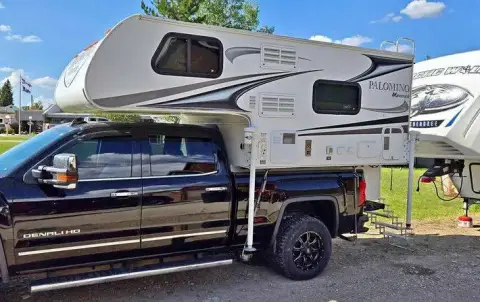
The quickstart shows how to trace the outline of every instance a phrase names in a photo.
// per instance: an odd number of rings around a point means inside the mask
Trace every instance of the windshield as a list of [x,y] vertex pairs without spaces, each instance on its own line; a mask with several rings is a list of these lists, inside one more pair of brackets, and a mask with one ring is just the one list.
[[24,142],[19,144],[0,155],[0,177],[7,175],[33,156],[33,155],[43,151],[46,148],[55,142],[71,133],[78,128],[73,128],[68,125],[59,125],[41,133]]

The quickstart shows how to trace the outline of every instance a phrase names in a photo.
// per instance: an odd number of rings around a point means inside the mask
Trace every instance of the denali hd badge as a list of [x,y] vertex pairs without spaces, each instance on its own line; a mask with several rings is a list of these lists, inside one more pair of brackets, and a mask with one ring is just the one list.
[[77,234],[81,232],[80,229],[75,229],[71,230],[53,231],[47,232],[43,232],[31,233],[23,234],[23,238],[27,239],[29,238],[48,237],[53,236],[57,236],[68,235]]

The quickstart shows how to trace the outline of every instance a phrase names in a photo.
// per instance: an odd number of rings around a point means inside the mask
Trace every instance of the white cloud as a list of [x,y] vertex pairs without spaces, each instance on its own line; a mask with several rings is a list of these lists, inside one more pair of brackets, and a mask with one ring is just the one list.
[[10,73],[16,70],[10,67],[0,67],[0,72],[9,73]]
[[406,15],[413,19],[419,19],[423,18],[436,17],[440,16],[446,7],[445,3],[441,2],[429,2],[426,0],[412,0],[403,10],[402,8],[401,13]]
[[[410,45],[404,44],[400,44],[398,48],[398,52],[412,54],[413,52],[413,47]],[[390,46],[385,48],[385,50],[395,52],[397,52],[397,50],[396,46],[392,45]]]
[[12,29],[10,25],[5,25],[1,24],[0,27],[0,32],[10,32]]
[[333,43],[347,45],[355,46],[359,46],[363,44],[369,43],[373,41],[373,39],[365,36],[357,35],[339,40],[334,40],[331,38],[326,36],[320,35],[316,35],[309,38],[312,40]]
[[334,42],[346,45],[357,46],[372,42],[373,40],[372,38],[359,35],[355,35],[357,36],[348,37],[341,40],[337,40]]
[[10,34],[6,36],[5,39],[11,41],[18,41],[22,43],[35,43],[42,42],[42,41],[38,36],[32,35],[24,36],[16,34]]
[[376,20],[370,21],[370,24],[383,23],[395,22],[396,23],[402,20],[403,17],[395,14],[395,13],[392,12],[387,14],[384,17],[378,20]]
[[34,98],[35,101],[38,101],[42,103],[45,110],[47,106],[55,103],[55,101],[51,98],[49,98],[42,95],[38,96],[40,97]]
[[392,21],[396,23],[400,22],[403,18],[402,16],[394,16],[392,19]]
[[326,36],[320,35],[317,35],[310,37],[310,40],[312,40],[331,43],[334,41],[332,39]]
[[45,76],[47,77],[36,78],[38,79],[33,79],[31,82],[32,85],[37,86],[44,88],[51,89],[55,88],[55,87],[57,83],[57,79],[51,78],[53,77]]
[[1,1],[0,3],[0,9],[4,9],[5,7],[2,3]]
[[27,75],[25,73],[23,69],[14,70],[14,69],[7,67],[2,67],[0,70],[4,69],[7,70],[11,70],[10,75],[4,78],[1,82],[2,85],[7,79],[11,81],[12,87],[17,87],[19,83],[20,79],[20,75],[28,82],[33,85],[34,90],[36,86],[44,89],[48,89],[50,90],[55,88],[57,80],[53,78],[48,76],[37,78],[31,78]]

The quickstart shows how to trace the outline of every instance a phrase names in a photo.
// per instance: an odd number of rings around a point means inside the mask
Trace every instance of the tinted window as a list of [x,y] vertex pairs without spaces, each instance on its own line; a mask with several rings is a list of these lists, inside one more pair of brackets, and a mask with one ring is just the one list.
[[73,128],[68,125],[60,125],[58,126],[43,132],[19,144],[0,155],[0,177],[8,174],[31,159],[34,156],[42,152],[52,145],[80,129],[76,128]]
[[72,153],[77,155],[77,161],[79,177],[80,180],[87,179],[116,178],[132,177],[132,140],[117,138],[115,139],[109,138],[107,139],[101,139],[82,141],[66,149],[61,153]]
[[222,71],[223,53],[222,45],[219,40],[213,38],[205,37],[192,36],[180,34],[169,34],[164,38],[154,56],[152,62],[152,66],[157,73],[163,74],[185,76],[208,77],[219,77]]
[[216,171],[216,162],[214,152],[213,144],[209,139],[189,138],[176,137],[170,136],[157,135],[153,136],[149,136],[151,167],[151,176],[157,176],[180,175],[190,175],[207,173]]
[[357,114],[360,109],[360,101],[361,93],[359,85],[355,83],[351,83],[330,81],[325,81],[321,80],[314,83],[313,92],[313,108],[316,113],[325,114],[352,115]]

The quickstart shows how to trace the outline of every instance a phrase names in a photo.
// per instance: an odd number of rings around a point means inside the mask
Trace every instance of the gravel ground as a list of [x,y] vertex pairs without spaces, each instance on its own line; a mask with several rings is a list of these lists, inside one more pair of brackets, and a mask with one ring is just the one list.
[[477,287],[480,282],[480,229],[459,229],[455,227],[454,220],[441,224],[435,223],[423,223],[416,226],[416,233],[407,250],[389,245],[384,239],[373,235],[362,235],[355,244],[335,239],[332,259],[324,274],[312,280],[299,282],[291,281],[260,265],[248,265],[236,264],[226,267],[146,278],[38,294],[29,296],[20,282],[3,288],[6,301],[197,301],[321,301],[480,301],[480,292]]

